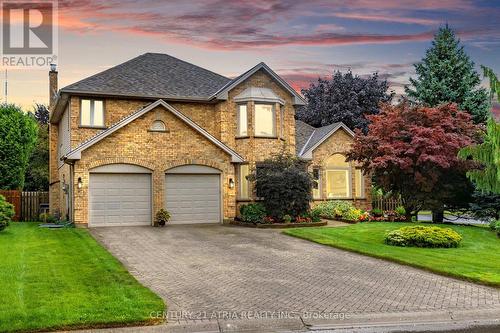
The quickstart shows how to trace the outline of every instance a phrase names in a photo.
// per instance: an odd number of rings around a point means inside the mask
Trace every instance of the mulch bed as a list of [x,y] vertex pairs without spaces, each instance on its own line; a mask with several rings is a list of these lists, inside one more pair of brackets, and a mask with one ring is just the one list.
[[288,228],[309,227],[316,227],[328,225],[326,221],[317,222],[301,223],[284,223],[262,224],[257,224],[247,223],[239,221],[232,221],[228,224],[234,225],[252,228],[276,229]]

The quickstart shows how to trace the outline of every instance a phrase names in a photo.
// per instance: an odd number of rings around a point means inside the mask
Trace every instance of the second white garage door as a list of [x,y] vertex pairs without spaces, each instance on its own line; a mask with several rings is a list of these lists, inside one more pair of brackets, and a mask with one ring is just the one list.
[[100,174],[90,174],[89,213],[89,224],[91,227],[102,226],[121,226],[144,225],[151,225],[152,216],[151,211],[151,178],[150,174],[117,173],[104,173]]
[[220,174],[166,174],[165,197],[166,209],[171,213],[171,219],[170,223],[176,224],[193,223],[221,223],[220,184]]

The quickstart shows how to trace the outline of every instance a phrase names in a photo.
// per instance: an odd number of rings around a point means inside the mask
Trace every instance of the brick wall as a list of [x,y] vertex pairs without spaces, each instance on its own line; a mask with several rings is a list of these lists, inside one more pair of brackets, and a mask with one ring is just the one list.
[[[326,160],[333,155],[337,153],[344,154],[350,149],[353,139],[347,132],[342,129],[340,129],[332,135],[313,151],[313,159],[309,166],[309,169],[312,173],[312,169],[316,167],[320,168],[321,178],[321,199],[315,201],[316,203],[322,201],[327,200],[326,181]],[[364,176],[364,199],[356,198],[355,179],[355,173],[354,171],[356,166],[354,162],[350,162],[351,174],[351,178],[352,198],[348,199],[357,207],[366,210],[371,210],[371,176]]]
[[[172,167],[187,164],[200,164],[216,168],[222,171],[223,212],[224,218],[233,218],[235,211],[235,190],[228,187],[229,178],[234,178],[234,168],[230,156],[163,107],[158,107],[84,151],[81,159],[75,163],[75,223],[88,224],[88,197],[89,169],[103,165],[115,163],[128,163],[143,166],[153,171],[153,213],[164,207],[164,191],[165,171]],[[166,123],[167,133],[148,131],[153,121],[159,119]],[[78,177],[82,178],[83,185],[81,189],[77,188],[76,184]]]

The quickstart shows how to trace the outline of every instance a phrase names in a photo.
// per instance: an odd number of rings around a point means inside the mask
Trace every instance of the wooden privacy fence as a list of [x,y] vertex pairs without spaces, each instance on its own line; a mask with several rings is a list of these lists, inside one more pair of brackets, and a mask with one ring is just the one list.
[[8,190],[0,190],[0,195],[3,195],[6,199],[6,200],[14,205],[16,214],[15,213],[14,220],[17,221],[39,221],[39,215],[44,207],[48,207],[49,201],[49,196],[48,192],[37,191],[35,192],[28,191]]
[[402,201],[398,198],[390,197],[374,196],[372,200],[372,207],[375,208],[385,211],[395,210],[395,208],[402,205]]
[[14,217],[13,218],[14,221],[20,221],[21,219],[21,194],[22,192],[18,190],[0,190],[0,195],[4,196],[7,202],[8,202],[14,205],[15,213]]

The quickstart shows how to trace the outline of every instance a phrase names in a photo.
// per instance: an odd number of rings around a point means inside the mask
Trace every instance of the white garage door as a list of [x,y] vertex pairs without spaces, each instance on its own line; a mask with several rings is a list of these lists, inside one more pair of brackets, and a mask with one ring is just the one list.
[[89,196],[90,204],[89,211],[90,209],[89,225],[93,227],[98,226],[112,226],[151,225],[151,178],[150,174],[118,173],[104,173],[102,174],[90,174],[90,192]]
[[165,197],[166,209],[171,213],[171,223],[175,224],[194,223],[220,223],[221,219],[220,214],[221,209],[220,200],[220,174],[166,174],[166,186]]

